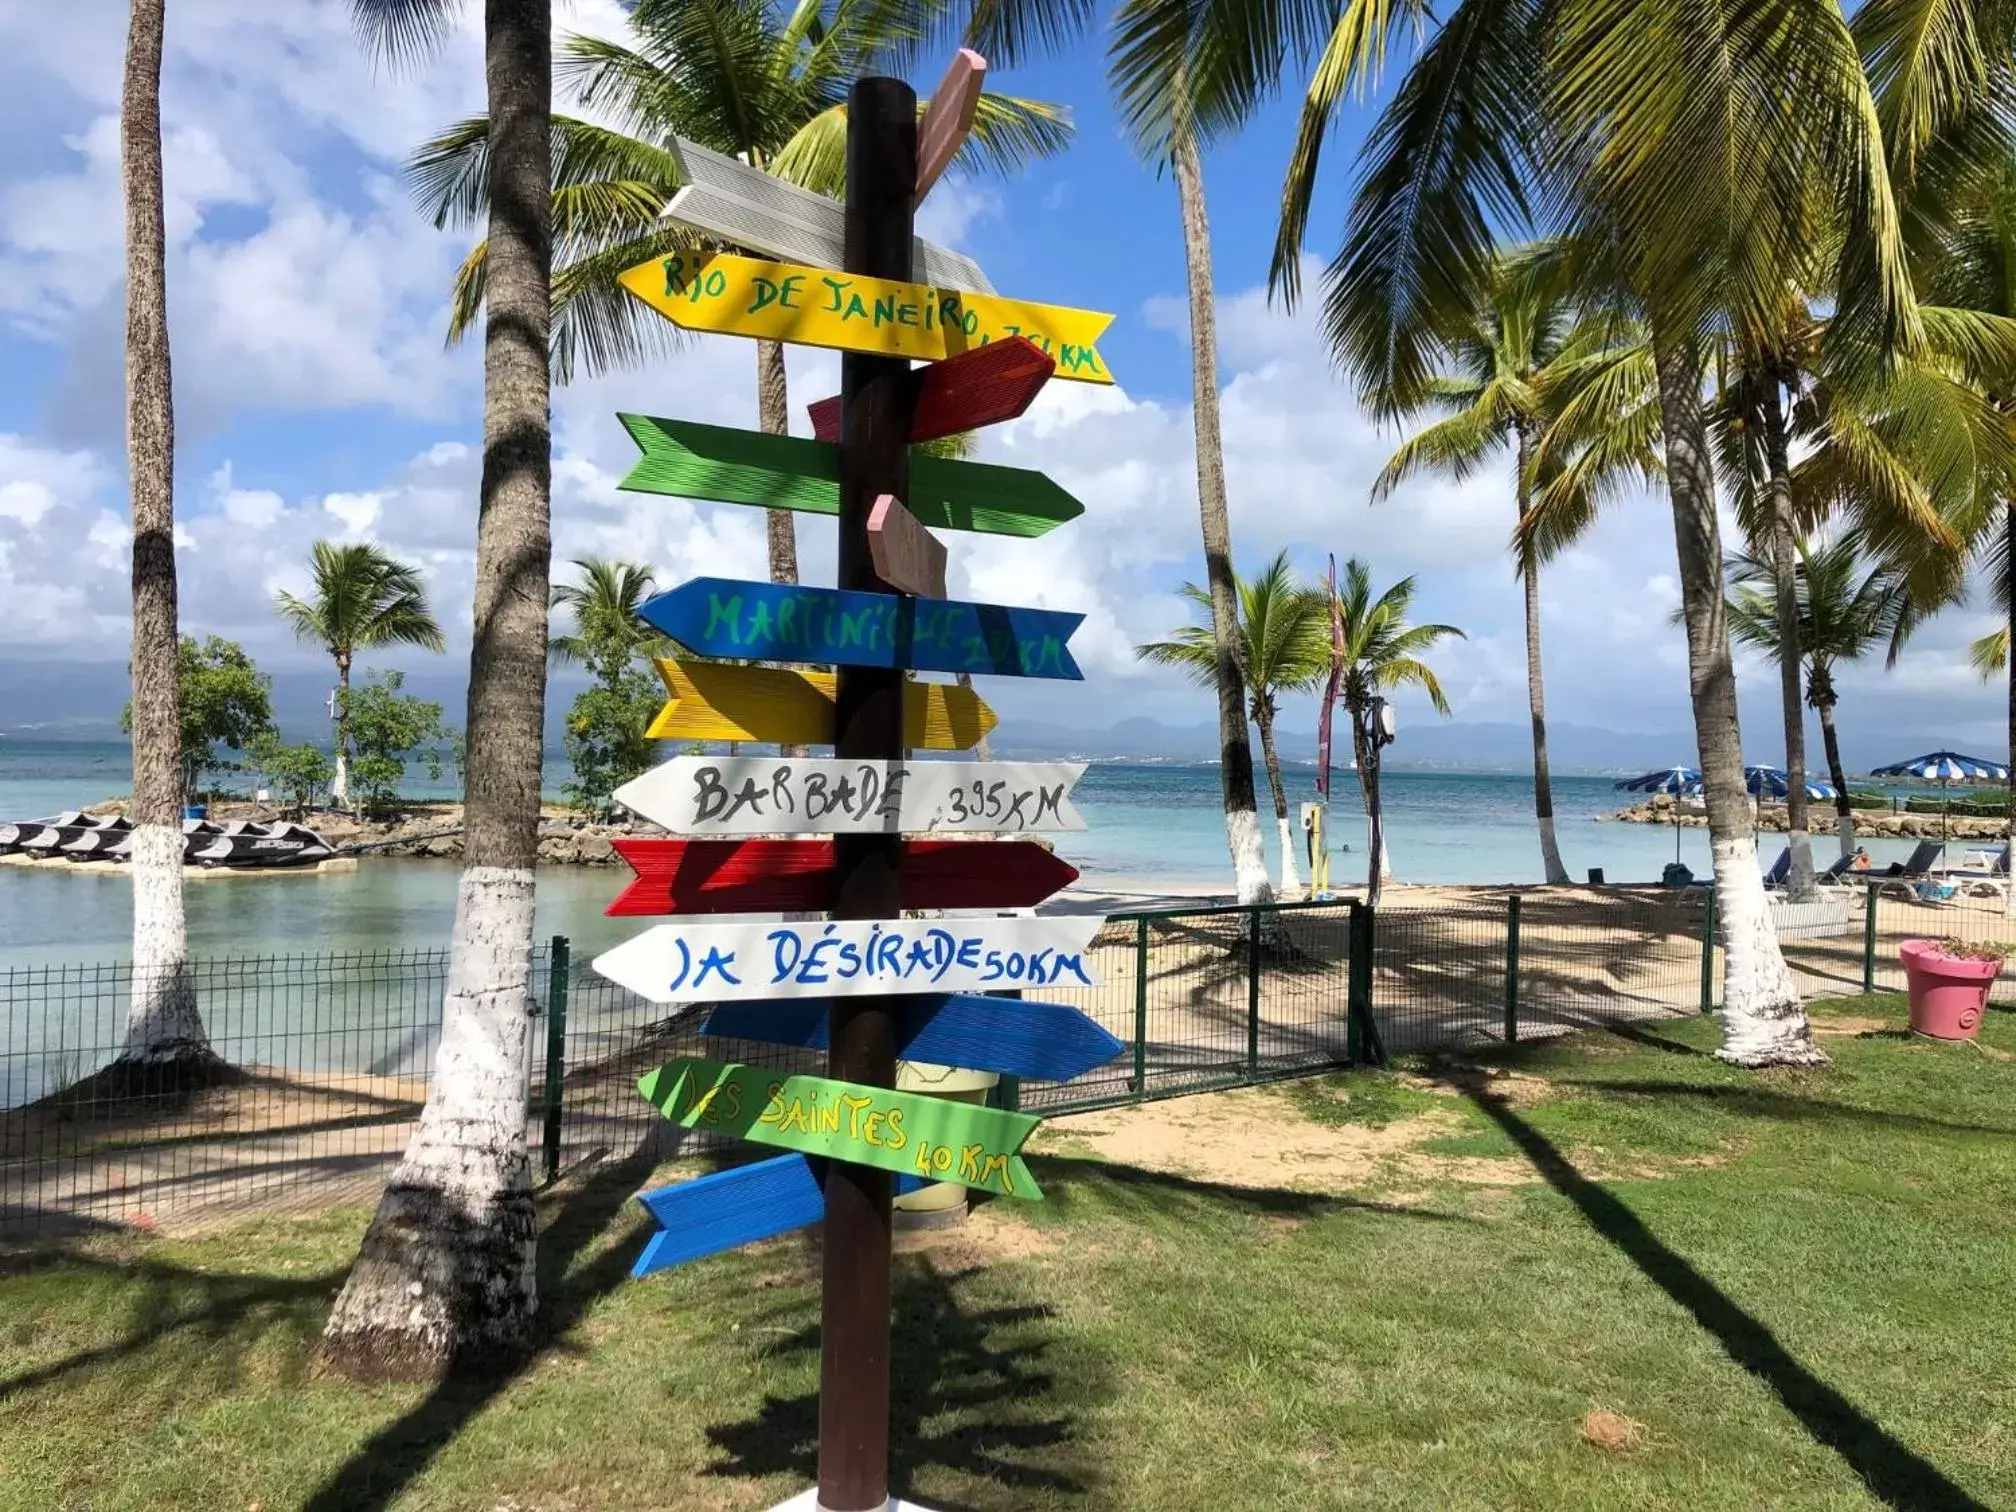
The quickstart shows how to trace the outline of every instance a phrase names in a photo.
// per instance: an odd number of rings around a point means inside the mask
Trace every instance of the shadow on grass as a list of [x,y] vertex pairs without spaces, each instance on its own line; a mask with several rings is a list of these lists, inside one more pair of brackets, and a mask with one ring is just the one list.
[[1960,1122],[1781,1093],[1760,1086],[1649,1080],[1614,1080],[1552,1076],[1548,1079],[1557,1087],[1579,1089],[1591,1093],[1654,1098],[1687,1097],[1711,1103],[1730,1113],[1783,1121],[1842,1122],[1863,1123],[1879,1127],[1932,1132],[2016,1135],[2016,1127]]
[[[898,1257],[892,1297],[889,1463],[893,1493],[908,1498],[919,1475],[948,1470],[999,1492],[992,1500],[965,1502],[969,1512],[1012,1512],[1035,1489],[1090,1498],[1097,1490],[1097,1471],[1076,1440],[1077,1412],[1111,1398],[1113,1387],[1102,1364],[1080,1356],[1061,1368],[1050,1365],[1052,1309],[1043,1304],[981,1301],[969,1294],[988,1285],[989,1270],[981,1265],[947,1270],[927,1254]],[[769,1396],[750,1417],[704,1430],[719,1456],[704,1473],[728,1478],[788,1477],[811,1484],[818,1476],[819,1394],[815,1389],[788,1396]],[[794,1329],[774,1347],[778,1354],[817,1354],[821,1330],[814,1322]],[[775,1317],[803,1320],[803,1303],[780,1306]]]
[[567,1335],[591,1305],[626,1278],[635,1255],[633,1245],[613,1245],[578,1268],[574,1261],[612,1223],[651,1172],[653,1161],[645,1153],[593,1174],[563,1200],[539,1236],[538,1253],[540,1303],[537,1339],[514,1363],[452,1374],[431,1389],[419,1403],[356,1449],[303,1504],[303,1512],[380,1512],[397,1498],[462,1429],[539,1358],[540,1351]]
[[1062,1213],[1081,1197],[1097,1203],[1122,1221],[1150,1220],[1179,1226],[1204,1221],[1231,1206],[1267,1217],[1305,1219],[1349,1212],[1441,1222],[1467,1223],[1483,1221],[1465,1215],[1366,1200],[1341,1195],[1266,1187],[1247,1187],[1190,1178],[1087,1157],[1049,1155],[1028,1157],[1028,1164],[1043,1185],[1048,1201]]
[[1487,1087],[1472,1085],[1471,1100],[1519,1147],[1547,1183],[1576,1207],[1586,1221],[1718,1341],[1730,1360],[1766,1384],[1816,1443],[1836,1453],[1878,1499],[1899,1512],[1987,1512],[1982,1504],[1798,1361],[1774,1334],[1655,1234],[1615,1194],[1583,1175],[1551,1142]]
[[90,1369],[119,1361],[172,1338],[194,1342],[193,1357],[214,1362],[225,1339],[232,1343],[231,1361],[242,1360],[263,1335],[278,1327],[311,1331],[331,1288],[342,1278],[341,1269],[298,1278],[200,1272],[150,1259],[44,1251],[0,1257],[0,1276],[23,1274],[36,1269],[62,1267],[66,1272],[93,1271],[116,1276],[124,1286],[139,1285],[126,1332],[116,1341],[79,1351],[0,1380],[0,1403]]

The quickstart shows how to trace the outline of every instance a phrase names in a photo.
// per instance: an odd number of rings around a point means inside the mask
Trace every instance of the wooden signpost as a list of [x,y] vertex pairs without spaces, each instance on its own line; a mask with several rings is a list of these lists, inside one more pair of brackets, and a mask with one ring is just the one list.
[[727,253],[675,252],[625,270],[617,280],[631,294],[682,328],[933,362],[1020,334],[1057,359],[1057,378],[1103,384],[1114,382],[1095,344],[1112,320],[1112,315],[861,274],[835,272],[808,265],[774,262]]
[[919,136],[913,203],[921,203],[956,155],[971,130],[983,88],[987,64],[981,56],[970,49],[960,49],[931,98],[925,111]]
[[893,495],[883,494],[877,498],[867,524],[870,554],[877,576],[898,592],[941,600],[948,596],[946,580],[947,548],[926,530]]
[[[836,742],[836,679],[831,673],[733,665],[724,663],[660,659],[656,665],[671,697],[647,731],[650,738],[768,742],[784,744],[830,744]],[[911,749],[960,750],[971,748],[998,723],[994,711],[969,689],[940,684],[906,683],[901,688],[902,723],[900,744]]]
[[852,760],[736,756],[673,758],[616,790],[615,801],[673,833],[713,837],[798,833],[948,833],[993,834],[1083,830],[1086,824],[1068,797],[1085,770],[1084,763]]
[[[716,252],[659,257],[621,275],[628,292],[686,328],[841,349],[841,397],[817,408],[818,442],[623,415],[644,455],[622,485],[638,491],[838,516],[838,571],[834,590],[713,582],[686,585],[657,606],[682,641],[743,660],[835,663],[838,674],[698,661],[659,662],[671,699],[648,731],[659,738],[833,744],[832,758],[680,758],[623,787],[618,800],[691,840],[623,842],[639,876],[611,912],[678,912],[595,960],[597,971],[654,1002],[717,1002],[709,1033],[827,1050],[823,1078],[700,1059],[671,1062],[639,1085],[670,1119],[786,1149],[778,1158],[645,1195],[663,1227],[638,1262],[638,1274],[823,1219],[818,1485],[776,1512],[904,1512],[888,1487],[892,1192],[898,1183],[941,1179],[1020,1198],[1039,1195],[1019,1152],[1036,1118],[893,1089],[898,1050],[958,1065],[1063,1080],[1112,1055],[1119,1043],[1072,1007],[978,994],[1090,987],[1097,916],[903,919],[902,912],[1045,897],[1072,869],[1023,841],[990,844],[904,837],[1082,829],[1068,796],[1083,766],[907,761],[908,748],[963,749],[993,725],[994,714],[968,690],[910,681],[912,668],[1076,677],[1064,645],[1079,616],[947,601],[938,528],[1034,538],[1079,515],[1083,506],[1041,473],[911,456],[911,442],[1019,415],[1048,377],[1111,383],[1096,343],[1112,317],[949,289],[936,252],[915,239],[914,210],[970,127],[985,64],[962,55],[927,110],[920,144],[915,93],[897,79],[860,79],[849,95],[839,271],[805,264],[832,260],[832,208],[756,182],[735,164],[705,160],[677,212],[736,245],[777,248],[785,263]],[[704,923],[687,919],[759,904],[792,913],[825,907],[827,921]],[[831,839],[735,841],[783,832]]]
[[907,991],[986,991],[1032,987],[1091,987],[1097,982],[1085,951],[1103,921],[1097,916],[1068,914],[1034,917],[904,920],[893,917],[900,905],[892,904],[887,918],[826,922],[774,922],[658,925],[596,957],[594,969],[639,996],[656,1003],[727,1001],[803,997],[883,999]]
[[[605,910],[610,917],[696,913],[756,913],[824,910],[833,904],[839,882],[832,840],[689,840],[618,838],[612,844],[637,877]],[[1078,879],[1078,871],[1038,842],[1022,840],[987,844],[957,840],[914,839],[903,842],[899,900],[909,910],[1014,909],[1034,907]]]
[[[948,994],[904,998],[895,1012],[896,1053],[926,1064],[957,1066],[1031,1079],[1066,1082],[1112,1059],[1126,1046],[1075,1006],[982,995]],[[820,999],[725,1004],[715,1009],[700,1028],[706,1036],[822,1050],[827,1046],[827,1005]]]
[[[713,239],[790,262],[839,269],[844,258],[844,212],[841,203],[674,135],[670,145],[684,181],[666,208],[665,218],[697,229]],[[990,293],[994,291],[981,268],[969,257],[918,237],[913,240],[913,265],[925,283],[944,288]]]
[[1041,1192],[1017,1152],[1040,1121],[1037,1117],[937,1097],[809,1075],[785,1075],[759,1067],[692,1058],[670,1062],[639,1079],[642,1094],[669,1119],[685,1127],[726,1133],[789,1150],[967,1186],[1005,1196],[1039,1201]]
[[1066,644],[1084,618],[1083,614],[720,578],[696,578],[649,599],[637,608],[639,617],[692,652],[705,657],[793,661],[925,671],[1079,680],[1083,677]]
[[[625,490],[830,515],[839,513],[839,448],[815,441],[628,414],[618,416],[644,454],[618,486]],[[896,494],[919,521],[929,527],[1037,538],[1083,513],[1083,505],[1059,485],[1039,472],[966,461],[920,457],[911,462],[908,492]]]
[[[914,389],[910,441],[915,444],[1017,418],[1026,410],[1056,369],[1056,359],[1019,335],[912,371],[907,377]],[[841,396],[835,395],[808,406],[816,440],[838,443]]]

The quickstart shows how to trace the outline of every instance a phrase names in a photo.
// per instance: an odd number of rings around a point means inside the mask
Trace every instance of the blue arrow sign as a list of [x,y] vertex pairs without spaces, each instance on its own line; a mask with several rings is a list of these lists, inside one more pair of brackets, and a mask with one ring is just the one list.
[[646,601],[637,611],[648,624],[701,656],[726,658],[1077,680],[1083,677],[1066,644],[1085,616],[1078,613],[705,577],[694,579]]
[[[797,1154],[789,1154],[640,1193],[638,1199],[660,1224],[631,1269],[633,1278],[790,1231],[823,1220],[824,1160]],[[898,1195],[913,1191],[926,1184],[920,1177],[897,1175],[894,1184]]]
[[[895,1020],[896,1052],[915,1061],[1056,1082],[1066,1082],[1121,1053],[1125,1044],[1079,1010],[1071,1006],[970,994],[935,994],[888,1000]],[[822,999],[789,999],[721,1004],[700,1027],[704,1035],[823,1050],[827,1043],[827,1003]]]

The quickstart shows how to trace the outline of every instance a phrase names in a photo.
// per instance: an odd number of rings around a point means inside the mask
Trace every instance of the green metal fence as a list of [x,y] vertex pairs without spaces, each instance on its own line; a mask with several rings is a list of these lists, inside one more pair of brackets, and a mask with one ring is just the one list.
[[[1124,1053],[1067,1085],[1028,1080],[1003,1087],[1003,1099],[1049,1116],[1386,1060],[1407,1053],[1531,1039],[1584,1027],[1709,1010],[1721,997],[1712,889],[1580,888],[1422,895],[1400,890],[1377,910],[1352,902],[1134,912],[1109,917],[1089,952],[1099,986],[1060,994],[1123,1041]],[[209,1087],[163,1091],[103,1073],[118,1055],[132,982],[123,964],[0,970],[0,1240],[112,1223],[189,1223],[232,1212],[369,1200],[406,1144],[422,1103],[438,1037],[446,951],[260,957],[198,962],[196,990],[213,1046],[231,1071]],[[658,1118],[634,1088],[641,1072],[678,1055],[706,1053],[784,1069],[819,1070],[817,1053],[700,1037],[704,1008],[650,1005],[602,979],[556,938],[536,953],[523,1092],[535,1177],[548,1181],[589,1160],[700,1149],[705,1141]],[[1812,933],[1781,931],[1786,957],[1807,996],[1902,989],[1896,946],[1910,936],[2016,941],[2016,922],[1993,887],[1934,906],[1905,884],[1879,879],[1835,893]],[[2016,981],[2003,982],[1996,1000],[2016,1000]]]

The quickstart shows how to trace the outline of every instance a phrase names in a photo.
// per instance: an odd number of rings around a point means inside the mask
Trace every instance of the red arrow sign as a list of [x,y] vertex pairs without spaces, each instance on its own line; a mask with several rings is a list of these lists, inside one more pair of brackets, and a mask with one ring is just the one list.
[[[917,389],[909,441],[915,444],[1021,416],[1056,368],[1056,361],[1027,338],[1019,336],[981,346],[914,370],[910,376]],[[839,441],[840,396],[834,396],[809,406],[817,440],[832,443]]]
[[[830,840],[693,841],[628,838],[612,842],[638,876],[605,910],[609,916],[658,916],[670,914],[817,911],[832,905],[835,887],[834,843]],[[906,909],[1031,908],[1076,880],[1079,871],[1033,841],[979,841],[952,839],[914,839],[903,842],[899,906]]]

